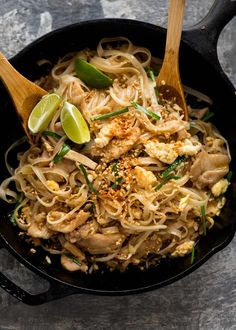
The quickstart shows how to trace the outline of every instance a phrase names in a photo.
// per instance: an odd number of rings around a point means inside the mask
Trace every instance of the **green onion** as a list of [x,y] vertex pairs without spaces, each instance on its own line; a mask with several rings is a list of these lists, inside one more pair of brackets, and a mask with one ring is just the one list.
[[164,184],[165,184],[170,180],[172,180],[170,179],[177,180],[181,178],[179,176],[169,175],[163,179],[160,183],[161,184],[159,184],[154,188],[155,190],[156,191],[161,189]]
[[149,73],[150,79],[153,81],[155,81],[155,77],[154,73],[150,68]]
[[80,260],[75,257],[72,255],[68,253],[66,253],[62,254],[78,265],[81,266],[81,264]]
[[54,160],[55,165],[56,164],[61,161],[64,157],[71,149],[69,145],[65,143],[64,144],[60,150],[55,156],[53,162]]
[[195,247],[193,246],[191,254],[191,264],[193,264],[195,260]]
[[92,192],[96,194],[98,193],[96,189],[93,186],[92,182],[89,180],[87,172],[85,168],[81,163],[79,166],[79,167],[81,171],[85,178],[87,184],[89,188],[90,192]]
[[233,173],[232,171],[229,171],[226,178],[228,181],[229,183],[231,181]]
[[209,120],[210,118],[214,116],[214,113],[213,112],[209,112],[205,114],[201,120],[205,122]]
[[137,102],[133,101],[131,103],[132,107],[133,106],[138,110],[146,114],[152,118],[156,120],[160,120],[160,116],[155,113],[151,111],[150,111],[144,107],[138,104]]
[[206,214],[205,207],[203,204],[201,207],[201,216],[202,220],[203,232],[204,236],[206,236]]
[[115,174],[116,177],[118,175],[117,164],[118,166],[118,161],[117,159],[112,167],[112,172],[116,173]]
[[90,120],[94,121],[99,120],[103,120],[111,117],[120,115],[124,113],[127,113],[129,111],[128,107],[121,109],[113,112],[107,113],[103,115],[100,115],[92,117],[92,119]]
[[120,178],[117,178],[116,182],[113,184],[112,184],[111,188],[113,189],[117,189],[118,185],[122,183],[123,182],[123,178],[122,177],[118,177]]
[[186,157],[184,156],[179,156],[173,163],[169,165],[167,169],[161,174],[162,178],[163,176],[164,178],[169,176],[170,172],[171,172],[178,167],[178,165],[186,159]]
[[58,134],[54,132],[50,131],[44,131],[41,133],[43,136],[47,136],[52,137],[57,139],[61,139],[59,138],[63,137]]

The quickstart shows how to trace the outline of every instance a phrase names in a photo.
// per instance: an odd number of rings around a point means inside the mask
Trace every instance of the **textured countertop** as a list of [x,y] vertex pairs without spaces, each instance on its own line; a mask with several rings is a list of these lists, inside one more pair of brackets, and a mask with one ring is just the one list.
[[[151,292],[132,296],[118,297],[105,297],[86,295],[75,295],[37,307],[32,307],[24,305],[0,289],[0,329],[40,329],[59,330],[70,329],[186,329],[236,329],[236,240],[234,239],[228,247],[214,256],[199,269],[183,279],[167,287]],[[9,57],[15,54],[26,45],[40,36],[56,28],[83,20],[107,17],[118,17],[138,19],[166,27],[167,17],[167,0],[57,0],[53,1],[43,0],[0,0],[0,50]],[[0,270],[27,289],[39,292],[44,288],[45,282],[14,260],[7,251],[1,250],[0,255]],[[234,18],[223,31],[220,37],[218,47],[218,53],[221,64],[231,80],[236,87],[236,18]],[[185,27],[191,26],[204,16],[212,4],[214,0],[187,0],[187,5],[185,17]]]

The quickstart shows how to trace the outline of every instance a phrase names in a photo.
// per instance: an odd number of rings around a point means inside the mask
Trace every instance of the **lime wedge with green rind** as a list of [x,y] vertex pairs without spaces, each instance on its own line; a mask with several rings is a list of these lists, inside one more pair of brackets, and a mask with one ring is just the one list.
[[88,126],[85,120],[80,112],[75,106],[68,102],[65,102],[61,110],[60,118],[62,127],[65,133],[70,140],[76,143],[80,144],[91,141],[90,140],[90,134]]
[[54,94],[48,94],[42,97],[42,98],[35,106],[30,114],[28,121],[28,127],[31,133],[35,134],[41,132],[46,129],[55,114],[61,102],[61,98],[59,95],[52,93]]
[[113,80],[98,69],[83,59],[77,58],[75,61],[75,70],[77,75],[86,85],[99,89],[108,87],[112,85]]

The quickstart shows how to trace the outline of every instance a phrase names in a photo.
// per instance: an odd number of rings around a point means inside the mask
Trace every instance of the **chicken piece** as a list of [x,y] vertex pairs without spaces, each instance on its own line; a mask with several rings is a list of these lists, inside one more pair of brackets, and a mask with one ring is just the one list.
[[[60,223],[56,224],[47,224],[48,228],[55,231],[65,233],[69,233],[73,231],[79,226],[80,226],[85,223],[88,218],[89,218],[90,214],[89,212],[85,212],[82,210],[78,213],[74,214],[70,217],[65,219],[65,220]],[[54,211],[53,210],[50,214],[50,220],[57,220],[64,216],[65,214],[64,212]]]
[[145,146],[145,150],[149,156],[160,160],[160,161],[164,163],[171,164],[178,156],[178,150],[175,143],[171,144],[166,143],[158,142],[158,140],[149,140],[143,145]]
[[80,270],[81,271],[86,273],[88,270],[88,266],[84,263],[81,262],[81,265],[78,259],[78,262],[73,261],[73,258],[69,258],[68,256],[62,255],[61,256],[61,263],[63,267],[64,268],[69,271],[72,272]]
[[83,238],[85,238],[97,232],[98,228],[98,225],[96,221],[90,221],[88,222],[79,228],[71,232],[66,235],[66,239],[70,242],[73,243],[77,242],[78,239],[82,237]]
[[119,159],[122,155],[126,154],[130,149],[132,149],[135,144],[138,140],[140,136],[141,132],[139,128],[137,127],[132,127],[127,131],[126,135],[122,138],[117,139],[113,139],[109,144],[104,151],[104,159],[107,161],[111,161],[115,159]]
[[177,246],[174,252],[171,253],[171,256],[174,257],[182,257],[187,254],[191,252],[193,248],[194,244],[194,241],[190,241],[192,240],[188,241],[187,241]]
[[227,179],[222,179],[220,180],[212,186],[211,190],[213,195],[216,197],[219,197],[220,195],[225,193],[228,187],[229,183]]
[[140,187],[147,189],[151,187],[155,184],[157,183],[157,179],[155,175],[150,171],[146,170],[139,166],[136,166],[134,169],[134,171],[136,179],[137,182]]
[[46,224],[46,215],[43,211],[35,216],[34,220],[30,225],[27,231],[27,234],[32,237],[37,238],[48,239],[53,235],[53,231],[48,228]]
[[191,179],[195,186],[199,189],[201,189],[207,186],[210,188],[227,174],[229,170],[229,159],[227,155],[221,154],[209,154],[205,151],[201,151],[198,155],[196,159],[191,167],[190,172]]
[[104,234],[97,233],[93,234],[92,234],[85,238],[80,238],[77,242],[78,245],[86,250],[92,254],[101,254],[112,253],[116,251],[116,250],[120,248],[125,238],[125,236],[119,233],[108,234]]

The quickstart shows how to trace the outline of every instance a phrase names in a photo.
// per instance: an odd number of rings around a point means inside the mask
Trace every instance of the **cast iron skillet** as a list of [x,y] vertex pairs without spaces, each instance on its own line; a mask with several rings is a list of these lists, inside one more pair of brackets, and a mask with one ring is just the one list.
[[[189,255],[184,258],[169,260],[164,260],[154,268],[144,271],[133,269],[123,273],[105,271],[89,275],[67,272],[61,268],[56,259],[51,266],[45,265],[43,252],[39,252],[32,256],[28,255],[29,246],[17,236],[17,231],[5,217],[11,208],[2,201],[0,205],[0,247],[5,248],[23,264],[36,273],[48,280],[50,284],[49,290],[35,296],[17,286],[1,273],[0,282],[1,287],[20,300],[28,304],[35,305],[76,293],[91,293],[103,295],[116,295],[137,293],[159,288],[179,279],[196,269],[215,253],[225,247],[233,238],[235,231],[235,212],[234,199],[235,185],[233,181],[227,196],[227,202],[213,229],[208,232],[207,237],[202,238],[197,246],[195,263],[191,265]],[[216,46],[218,37],[222,29],[236,13],[236,1],[224,0],[217,0],[207,16],[198,24],[190,30],[184,32],[181,46],[180,57],[181,76],[184,83],[205,93],[213,98],[215,115],[213,121],[230,143],[232,155],[231,169],[236,173],[236,117],[234,112],[236,108],[236,97],[234,88],[221,69],[217,57]],[[10,61],[23,75],[33,80],[46,73],[35,64],[39,59],[46,58],[54,62],[63,54],[86,47],[96,47],[97,43],[102,37],[121,36],[127,36],[135,43],[149,48],[153,54],[163,58],[166,30],[157,26],[142,22],[122,19],[104,19],[77,23],[52,32],[32,43]],[[14,141],[23,135],[19,122],[15,114],[14,109],[6,90],[1,83],[0,88],[0,104],[4,119],[0,123],[0,131],[1,151],[6,149]],[[0,159],[0,181],[7,176],[2,152]]]

